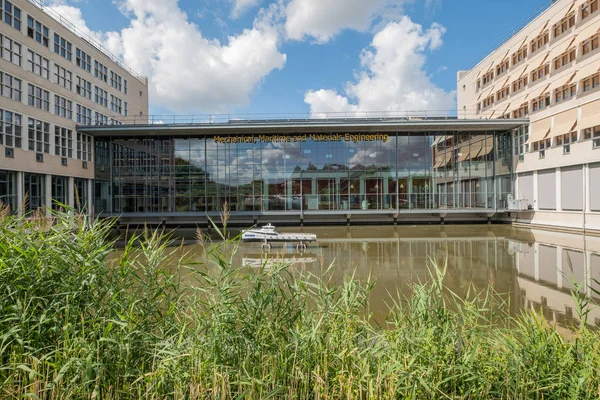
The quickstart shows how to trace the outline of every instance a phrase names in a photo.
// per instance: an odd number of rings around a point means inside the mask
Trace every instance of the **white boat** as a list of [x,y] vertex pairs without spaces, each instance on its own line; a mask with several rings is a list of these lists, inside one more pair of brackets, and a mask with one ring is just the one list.
[[293,233],[280,233],[275,230],[275,226],[268,224],[262,227],[246,230],[242,232],[242,242],[262,242],[265,244],[272,242],[297,242],[301,244],[309,243],[317,240],[317,236],[315,234]]
[[284,264],[292,266],[292,265],[303,264],[311,264],[317,262],[317,258],[313,257],[305,257],[283,258],[273,258],[273,259],[261,257],[251,258],[244,257],[242,260],[242,267],[262,267],[269,268],[275,265]]

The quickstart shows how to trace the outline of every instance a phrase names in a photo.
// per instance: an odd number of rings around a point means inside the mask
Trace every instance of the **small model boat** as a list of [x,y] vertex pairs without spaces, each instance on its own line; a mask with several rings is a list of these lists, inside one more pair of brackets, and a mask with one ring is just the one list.
[[317,240],[317,236],[315,234],[293,233],[278,233],[273,225],[268,224],[260,228],[255,228],[243,231],[242,234],[242,242],[262,242],[264,246],[270,247],[270,242],[297,242],[299,247],[306,248],[306,244]]

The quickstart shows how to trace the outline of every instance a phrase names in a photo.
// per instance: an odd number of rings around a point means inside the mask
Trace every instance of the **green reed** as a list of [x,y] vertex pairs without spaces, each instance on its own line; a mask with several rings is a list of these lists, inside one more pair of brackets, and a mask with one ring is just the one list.
[[44,218],[21,218],[0,213],[0,398],[72,399],[161,398],[215,398],[432,399],[495,398],[530,399],[591,399],[600,397],[600,336],[585,323],[590,303],[575,296],[583,323],[573,327],[572,338],[566,339],[540,315],[527,311],[517,318],[509,317],[499,296],[493,292],[473,293],[464,301],[443,286],[445,267],[432,264],[429,282],[414,285],[411,297],[390,296],[390,311],[384,327],[376,326],[369,313],[369,294],[374,284],[349,277],[337,285],[277,263],[269,268],[243,269],[233,264],[238,238],[212,243],[201,233],[197,236],[206,253],[206,263],[196,264],[178,258],[170,238],[152,231],[133,236],[118,252],[109,238],[112,222],[96,221],[92,226],[83,218],[66,214],[55,214],[49,224]]

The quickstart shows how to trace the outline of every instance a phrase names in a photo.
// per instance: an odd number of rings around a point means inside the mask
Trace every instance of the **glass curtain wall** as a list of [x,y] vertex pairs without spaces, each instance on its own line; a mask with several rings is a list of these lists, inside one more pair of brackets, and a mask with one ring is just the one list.
[[11,171],[4,171],[0,170],[0,201],[2,206],[4,207],[8,206],[12,212],[16,212],[18,208],[17,199],[17,194],[16,173]]
[[511,189],[511,133],[476,132],[430,132],[426,133],[259,135],[168,137],[96,140],[96,210],[115,212],[218,212],[226,202],[232,212],[275,211],[323,212],[353,210],[360,211],[381,210],[490,209]]

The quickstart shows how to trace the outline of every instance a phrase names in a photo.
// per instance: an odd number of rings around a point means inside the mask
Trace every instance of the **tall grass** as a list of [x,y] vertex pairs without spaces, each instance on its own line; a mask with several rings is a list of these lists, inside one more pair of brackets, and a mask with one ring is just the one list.
[[[88,222],[65,214],[57,214],[49,225],[0,213],[0,397],[53,399],[74,398],[209,398],[388,399],[397,398],[430,399],[450,398],[589,399],[600,397],[600,336],[584,324],[574,327],[573,339],[564,339],[542,316],[526,311],[517,320],[508,316],[495,293],[474,294],[466,301],[452,295],[443,285],[444,268],[432,265],[430,281],[414,286],[411,298],[393,297],[385,330],[372,323],[368,309],[369,292],[374,283],[362,283],[350,277],[337,286],[283,266],[247,270],[231,264],[238,244],[235,238],[216,245],[197,233],[206,250],[206,264],[192,264],[176,259],[169,238],[150,231],[134,237],[114,256],[114,244],[108,240],[111,222]],[[181,271],[194,282],[181,285]],[[580,302],[584,319],[588,304]]]

